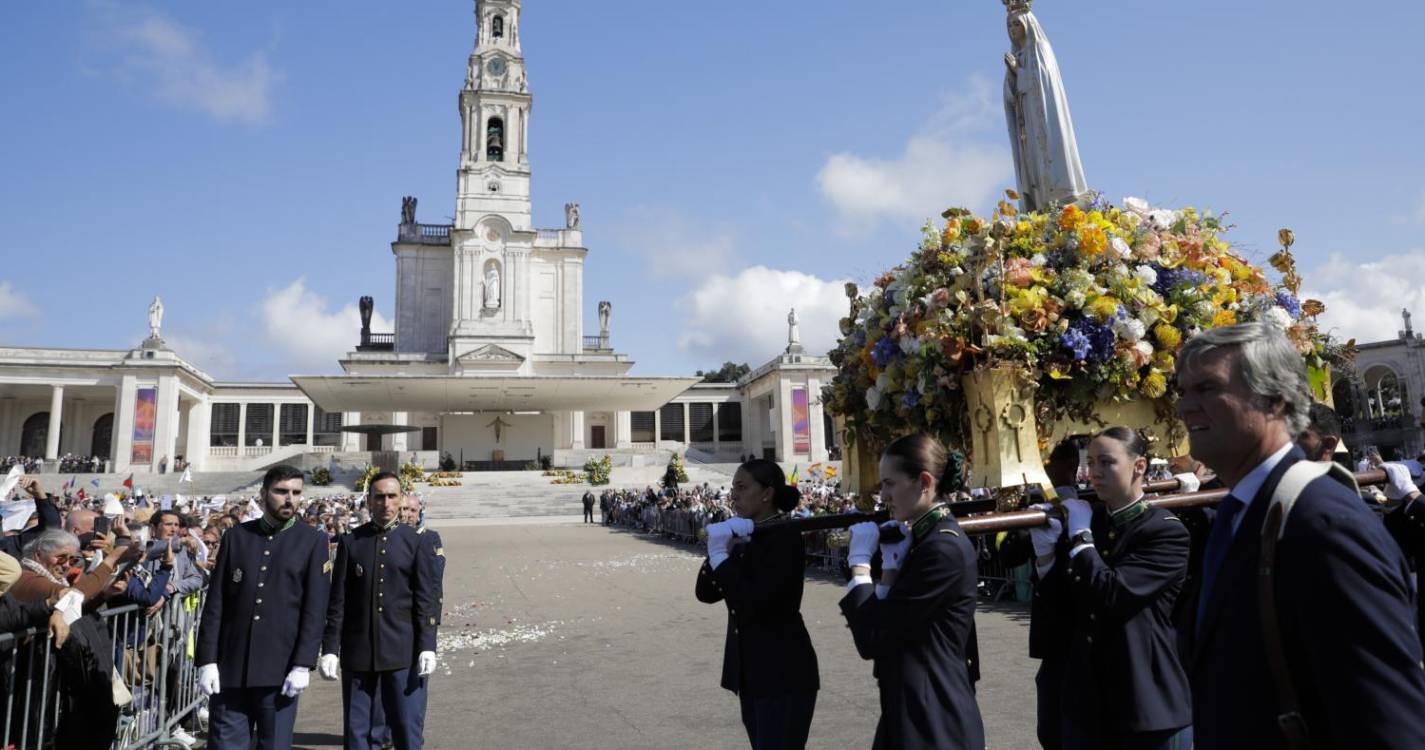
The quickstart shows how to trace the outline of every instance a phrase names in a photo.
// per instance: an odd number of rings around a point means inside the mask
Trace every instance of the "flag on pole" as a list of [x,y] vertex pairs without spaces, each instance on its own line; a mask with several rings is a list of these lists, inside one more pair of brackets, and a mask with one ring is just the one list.
[[77,477],[72,476],[70,480],[63,485],[62,490],[63,492],[67,493],[75,487],[77,481]]
[[828,480],[836,477],[838,472],[837,468],[833,466],[827,466],[824,470],[825,476]]
[[191,467],[185,467],[184,471],[180,479],[180,483],[192,483],[193,481],[191,470]]
[[122,485],[132,491],[134,487],[133,480],[133,474],[131,473],[122,483]]
[[92,479],[90,483],[91,486],[97,489],[100,485],[100,481],[98,477]]
[[84,488],[79,488],[78,493],[77,491],[76,497],[81,501],[85,501],[87,498],[86,493]]
[[793,470],[788,479],[787,484],[794,487],[798,485],[798,470],[795,464]]

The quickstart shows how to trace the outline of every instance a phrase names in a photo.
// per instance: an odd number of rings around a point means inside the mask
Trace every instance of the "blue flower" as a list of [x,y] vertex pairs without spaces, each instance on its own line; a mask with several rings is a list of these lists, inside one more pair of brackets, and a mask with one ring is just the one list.
[[1071,328],[1059,336],[1061,345],[1071,353],[1075,360],[1081,361],[1087,358],[1091,347],[1088,337],[1077,328]]
[[921,398],[921,393],[913,387],[901,396],[901,406],[906,410],[910,410],[917,406]]
[[1286,291],[1278,291],[1275,296],[1276,304],[1282,307],[1290,314],[1293,319],[1299,319],[1302,309],[1300,301],[1293,295]]
[[886,336],[877,341],[873,347],[871,353],[872,358],[878,368],[883,369],[892,361],[902,354],[900,348],[890,337]]
[[1105,362],[1113,356],[1115,349],[1115,338],[1112,327],[1098,323],[1089,317],[1083,317],[1074,321],[1069,328],[1060,338],[1061,344],[1073,354],[1076,360],[1097,363]]
[[1151,264],[1157,275],[1157,280],[1152,286],[1153,290],[1166,299],[1175,290],[1184,286],[1197,286],[1205,281],[1206,276],[1199,272],[1182,268],[1166,268],[1158,264]]

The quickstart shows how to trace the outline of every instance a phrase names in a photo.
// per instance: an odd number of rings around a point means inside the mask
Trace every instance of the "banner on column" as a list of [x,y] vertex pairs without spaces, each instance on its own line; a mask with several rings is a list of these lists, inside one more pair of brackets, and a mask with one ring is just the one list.
[[156,404],[157,388],[137,388],[136,393],[131,462],[137,464],[151,463],[153,450],[156,420]]
[[793,452],[799,454],[809,454],[811,450],[810,425],[808,391],[804,388],[793,388],[791,392],[792,408]]

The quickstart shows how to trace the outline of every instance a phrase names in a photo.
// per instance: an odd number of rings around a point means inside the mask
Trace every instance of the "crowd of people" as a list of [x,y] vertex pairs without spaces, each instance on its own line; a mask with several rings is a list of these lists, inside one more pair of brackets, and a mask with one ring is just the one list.
[[[63,690],[57,697],[63,716],[83,716],[85,721],[63,721],[53,728],[56,747],[109,747],[123,721],[157,708],[157,681],[167,680],[168,708],[176,709],[175,696],[196,693],[197,684],[177,685],[181,675],[192,683],[196,671],[177,668],[189,650],[181,645],[198,630],[198,613],[226,541],[236,529],[262,524],[271,512],[263,496],[172,497],[65,494],[50,493],[38,477],[26,476],[19,481],[9,506],[34,509],[0,539],[0,633],[31,627],[48,630],[61,657],[52,664]],[[342,539],[380,519],[367,494],[301,498],[299,492],[291,521],[307,527],[322,543],[323,561]],[[418,495],[401,493],[393,509],[401,524],[424,532],[424,502]],[[208,723],[207,706],[195,705],[172,736],[179,744],[193,745],[195,729]],[[35,693],[26,717],[26,702],[15,700],[10,726],[41,726],[39,693]],[[180,645],[169,650],[169,664],[158,664],[158,644],[165,636]],[[129,695],[127,707],[115,704],[114,680],[122,680]],[[29,680],[30,690],[38,692],[55,681]],[[31,658],[10,649],[4,660]],[[432,556],[438,551],[440,537],[432,532],[426,539],[435,539]]]

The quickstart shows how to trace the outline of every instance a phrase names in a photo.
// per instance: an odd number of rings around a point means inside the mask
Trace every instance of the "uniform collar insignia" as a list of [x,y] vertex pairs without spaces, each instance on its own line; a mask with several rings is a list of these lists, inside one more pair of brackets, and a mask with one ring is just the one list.
[[296,517],[289,518],[285,522],[279,523],[270,518],[268,514],[264,513],[259,519],[261,528],[264,533],[272,534],[284,531],[294,525],[296,521]]
[[1116,511],[1109,511],[1109,519],[1115,528],[1121,528],[1130,522],[1141,516],[1149,508],[1146,502],[1141,496],[1137,501]]
[[938,503],[911,524],[913,540],[918,541],[928,534],[933,527],[950,514],[948,506],[943,503]]

